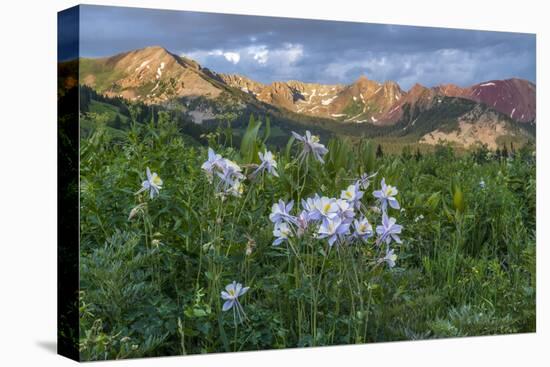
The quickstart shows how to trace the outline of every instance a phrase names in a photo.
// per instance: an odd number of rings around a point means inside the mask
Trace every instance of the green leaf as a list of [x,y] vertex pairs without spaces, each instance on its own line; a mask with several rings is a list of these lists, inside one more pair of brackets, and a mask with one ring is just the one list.
[[220,334],[224,347],[226,352],[230,352],[229,342],[228,341],[227,336],[224,329],[223,324],[222,314],[220,312],[218,315],[218,322]]
[[254,117],[255,116],[251,115],[248,126],[242,139],[240,149],[240,153],[243,163],[252,163],[258,160],[259,144],[257,140],[259,130],[261,125],[261,121],[255,121]]
[[461,213],[465,212],[464,211],[465,206],[464,201],[464,197],[463,193],[461,189],[458,185],[455,185],[453,196],[453,205],[456,210]]
[[286,161],[290,161],[290,157],[291,151],[292,146],[295,140],[295,138],[292,134],[290,138],[291,139],[289,139],[285,148],[285,157]]
[[267,115],[266,117],[266,123],[264,135],[263,144],[265,145],[270,135],[271,131],[270,123],[270,119]]

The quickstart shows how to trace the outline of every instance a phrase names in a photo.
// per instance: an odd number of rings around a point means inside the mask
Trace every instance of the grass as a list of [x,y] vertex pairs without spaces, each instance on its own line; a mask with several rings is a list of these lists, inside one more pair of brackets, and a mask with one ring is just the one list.
[[114,82],[120,79],[124,76],[122,72],[118,71],[114,71],[110,66],[96,60],[84,58],[81,58],[79,64],[79,72],[81,76],[94,75],[94,88],[99,91],[103,92],[111,88]]
[[[374,154],[378,141],[322,140],[329,149],[324,165],[314,160],[298,161],[299,146],[295,143],[274,151],[280,178],[267,175],[245,180],[242,196],[221,198],[200,167],[207,158],[207,147],[190,142],[165,115],[154,124],[132,124],[132,128],[113,137],[111,129],[93,129],[81,142],[81,232],[80,354],[86,360],[284,348],[524,332],[535,332],[535,162],[527,147],[508,159],[472,152],[457,153],[448,147],[424,152],[420,158],[388,154],[376,159]],[[389,211],[403,227],[402,244],[391,244],[398,256],[394,269],[378,262],[381,250],[372,243],[329,247],[326,240],[316,239],[310,233],[274,248],[273,225],[269,219],[272,205],[280,199],[296,201],[317,194],[335,197],[364,172],[379,172],[362,200],[369,207],[376,204],[371,193],[379,188],[381,178],[398,188],[402,210]],[[248,150],[263,151],[263,130],[257,135],[243,134],[244,147],[222,146],[215,135],[209,136],[209,147],[244,167],[258,161]],[[232,312],[222,312],[221,290],[235,280],[251,288],[240,300],[248,319],[241,323],[235,322]],[[145,194],[135,195],[145,177],[146,166],[164,180],[160,195],[152,200]],[[380,214],[372,208],[364,211],[374,226],[380,223]]]

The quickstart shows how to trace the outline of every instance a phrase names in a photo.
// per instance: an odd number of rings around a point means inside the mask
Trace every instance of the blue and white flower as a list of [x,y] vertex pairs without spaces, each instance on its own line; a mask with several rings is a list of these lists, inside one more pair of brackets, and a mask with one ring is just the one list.
[[337,204],[335,199],[326,197],[321,197],[317,196],[312,200],[313,208],[309,214],[311,219],[314,220],[331,219],[338,215],[339,208]]
[[374,172],[376,173],[370,175],[366,173],[363,173],[360,178],[356,183],[359,184],[359,187],[364,190],[366,190],[370,185],[370,180],[376,176],[378,172]]
[[207,172],[207,173],[211,178],[215,168],[222,170],[222,168],[224,164],[224,157],[223,159],[221,155],[215,153],[213,149],[212,148],[208,148],[208,157],[207,161],[202,164],[201,169],[202,169]]
[[240,166],[236,163],[228,159],[224,158],[221,164],[221,169],[216,172],[219,178],[229,187],[234,186],[236,181],[241,181],[246,177],[242,174],[242,170]]
[[403,226],[396,224],[396,218],[389,218],[385,212],[384,212],[382,216],[382,225],[376,226],[376,232],[379,236],[377,242],[380,243],[385,242],[389,245],[392,240],[398,243],[401,243],[401,240],[398,235],[401,233]]
[[396,209],[400,208],[399,204],[395,197],[398,193],[398,191],[395,186],[386,185],[384,177],[381,182],[381,190],[377,190],[373,192],[373,196],[380,201],[382,210],[385,211],[387,208],[388,203],[392,208]]
[[319,200],[320,198],[318,194],[315,194],[315,196],[306,199],[302,199],[302,207],[305,212],[307,215],[308,221],[311,220],[318,220],[318,213],[316,212],[315,205],[316,200]]
[[290,214],[291,209],[292,210],[294,203],[292,200],[287,204],[282,200],[278,200],[280,201],[272,206],[272,211],[269,217],[270,220],[277,225],[283,222],[289,223],[296,224],[296,218]]
[[273,232],[274,237],[276,237],[272,244],[274,246],[279,246],[282,242],[287,241],[291,236],[292,238],[292,230],[289,224],[285,222],[281,222],[277,224],[276,223]]
[[332,219],[325,218],[322,223],[319,229],[318,233],[317,238],[321,239],[326,238],[328,239],[329,246],[333,246],[334,242],[339,238],[343,238],[349,231],[350,223],[344,223],[340,217],[337,216]]
[[341,199],[345,200],[351,203],[351,204],[354,208],[359,209],[361,204],[361,202],[360,201],[364,194],[360,189],[360,185],[359,181],[352,185],[349,185],[347,189],[342,191],[341,194]]
[[242,194],[244,191],[244,186],[240,180],[235,180],[232,185],[225,190],[225,192],[233,196],[238,197],[242,196]]
[[385,256],[379,261],[382,262],[386,262],[389,268],[393,268],[397,259],[397,255],[395,254],[393,249],[390,249],[388,246]]
[[238,282],[234,281],[226,286],[224,291],[221,292],[221,298],[225,301],[222,307],[222,311],[226,312],[231,309],[234,311],[235,321],[238,319],[240,321],[246,318],[243,308],[239,301],[239,297],[244,295],[249,289],[249,287],[243,287],[241,283],[236,283]]
[[242,173],[241,167],[236,163],[217,154],[209,147],[208,154],[208,160],[202,164],[201,168],[205,171],[210,182],[212,182],[215,174],[219,179],[219,180],[216,186],[216,190],[223,194],[228,194],[239,197],[243,191],[243,186],[242,182],[245,177]]
[[324,163],[323,156],[329,151],[323,144],[319,143],[319,137],[315,135],[312,135],[310,131],[306,131],[305,135],[303,137],[295,132],[291,132],[295,138],[303,143],[303,149],[299,156],[303,159],[307,157],[311,152],[319,162]]
[[306,210],[302,210],[296,219],[297,221],[297,233],[298,237],[301,237],[307,230],[309,226],[309,215],[307,211]]
[[355,215],[354,209],[351,203],[346,200],[340,199],[336,199],[338,200],[335,200],[338,210],[337,209],[337,214],[342,220],[344,222],[350,223],[354,217]]
[[373,234],[374,234],[372,225],[369,223],[367,219],[363,217],[363,218],[354,221],[354,227],[355,231],[354,235],[359,238],[366,240],[373,236]]
[[274,158],[272,152],[266,150],[264,153],[260,152],[258,154],[261,161],[261,163],[258,167],[254,172],[253,174],[254,176],[261,172],[266,171],[276,177],[280,177],[279,176],[276,170],[277,168],[277,163]]
[[151,173],[151,172],[148,166],[146,172],[147,179],[142,182],[142,187],[136,194],[143,192],[148,190],[150,194],[150,198],[152,199],[156,196],[158,196],[160,191],[162,188],[163,182],[156,172]]

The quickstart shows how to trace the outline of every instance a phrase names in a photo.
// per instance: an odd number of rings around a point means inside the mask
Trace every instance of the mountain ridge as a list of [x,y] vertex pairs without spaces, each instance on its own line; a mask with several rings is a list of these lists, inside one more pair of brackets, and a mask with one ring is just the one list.
[[[401,105],[405,103],[418,104],[426,104],[437,95],[469,99],[487,105],[519,122],[536,122],[536,87],[534,83],[518,78],[484,81],[468,87],[461,87],[454,84],[442,84],[430,88],[417,83],[407,91],[402,90],[398,83],[391,81],[379,82],[362,75],[351,84],[332,84],[308,83],[296,80],[280,81],[264,84],[242,75],[218,73],[202,66],[194,60],[171,53],[161,46],[153,46],[118,54],[110,57],[94,59],[82,59],[86,63],[96,63],[110,68],[125,76],[117,80],[110,80],[109,88],[98,88],[111,97],[116,95],[131,100],[141,100],[147,103],[160,103],[173,97],[202,96],[216,98],[223,90],[222,86],[216,85],[213,80],[252,95],[260,101],[287,109],[293,112],[343,121],[362,123],[366,122],[383,125],[395,123],[401,115]],[[84,68],[83,83],[95,88],[95,76]],[[170,82],[160,94],[157,90],[168,76]],[[149,90],[144,86],[150,84]]]
[[[405,131],[415,126],[416,119],[436,110],[442,124],[446,124],[444,109],[451,111],[457,107],[449,98],[469,100],[474,105],[464,104],[472,109],[476,103],[488,107],[481,110],[487,115],[479,117],[489,126],[506,125],[508,120],[533,125],[536,121],[536,85],[526,80],[516,78],[485,81],[466,87],[450,84],[441,84],[434,87],[427,87],[417,83],[405,92],[396,81],[377,82],[362,74],[351,84],[332,84],[308,83],[297,80],[277,81],[266,84],[254,80],[243,75],[218,73],[209,69],[192,59],[174,54],[159,45],[125,52],[113,56],[93,59],[81,58],[80,79],[82,83],[107,96],[142,102],[148,104],[166,104],[174,100],[185,101],[190,116],[197,124],[206,119],[215,119],[215,110],[223,109],[220,105],[242,108],[251,103],[268,106],[298,115],[332,120],[336,124],[350,124],[389,127],[396,125],[405,126]],[[471,121],[452,114],[455,130]],[[208,101],[217,104],[218,108],[208,107]],[[202,103],[193,103],[199,97]],[[494,124],[487,124],[490,119]]]

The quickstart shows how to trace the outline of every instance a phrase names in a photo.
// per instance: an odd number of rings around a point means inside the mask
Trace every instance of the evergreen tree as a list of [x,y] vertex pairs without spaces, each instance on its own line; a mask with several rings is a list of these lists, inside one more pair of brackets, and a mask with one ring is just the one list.
[[384,154],[382,150],[382,148],[380,144],[378,144],[376,152],[376,157],[378,158],[382,158]]
[[150,122],[150,126],[153,127],[155,126],[155,113],[154,108],[151,108],[151,115]]
[[418,147],[417,148],[415,155],[415,159],[416,161],[420,161],[420,160],[422,157],[422,155]]
[[117,129],[121,129],[123,128],[123,124],[121,119],[119,115],[117,114],[114,119],[113,124],[113,128]]
[[411,146],[407,145],[402,149],[402,157],[404,160],[408,160],[412,158]]
[[502,158],[507,159],[508,157],[508,151],[506,145],[505,143],[501,152]]

